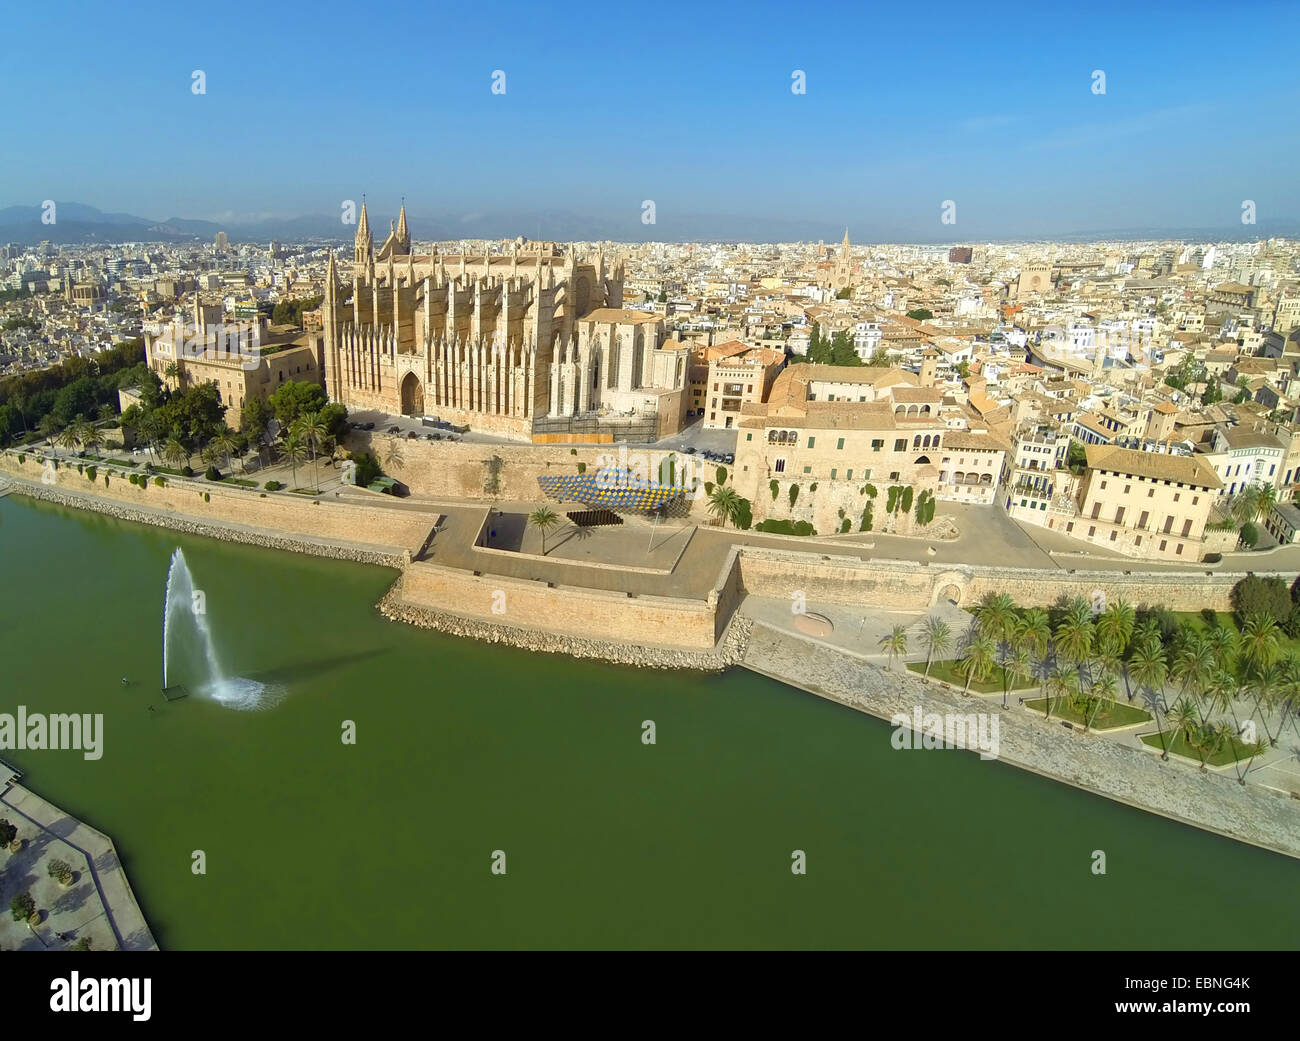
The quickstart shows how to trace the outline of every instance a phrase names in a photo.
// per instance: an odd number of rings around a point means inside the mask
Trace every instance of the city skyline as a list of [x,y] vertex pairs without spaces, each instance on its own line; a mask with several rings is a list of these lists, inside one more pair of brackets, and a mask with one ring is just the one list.
[[[789,11],[766,4],[747,9],[745,19],[668,4],[650,26],[639,13],[608,12],[598,29],[575,39],[547,13],[509,5],[490,33],[416,7],[361,35],[347,28],[346,7],[326,3],[319,21],[243,7],[159,17],[126,33],[109,15],[88,10],[58,38],[69,71],[46,77],[36,48],[13,57],[15,82],[41,82],[43,104],[12,113],[11,135],[36,146],[0,176],[0,205],[71,199],[156,220],[178,217],[237,225],[331,213],[365,193],[374,209],[394,212],[404,196],[417,236],[424,219],[490,236],[571,237],[587,223],[593,237],[640,240],[831,238],[847,224],[858,241],[964,241],[1208,230],[1286,234],[1299,218],[1288,179],[1300,149],[1286,114],[1300,93],[1282,63],[1205,61],[1210,47],[1241,36],[1243,14],[1204,6],[1170,15],[1110,7],[1084,28],[1065,13],[1036,14],[1014,27],[977,24],[948,5],[936,9],[922,40],[905,17],[840,8],[824,11],[819,24],[791,33]],[[266,40],[292,41],[294,58],[280,76],[268,75],[273,47],[216,45],[235,24]],[[1284,38],[1300,15],[1277,5],[1256,5],[1247,24]],[[38,15],[19,12],[17,35],[43,32]],[[88,96],[108,106],[106,119],[82,120]],[[51,123],[80,120],[77,135],[51,135]],[[122,60],[125,46],[160,61]],[[1257,224],[1241,223],[1246,201],[1254,203]],[[645,201],[654,201],[655,222],[644,223]]]

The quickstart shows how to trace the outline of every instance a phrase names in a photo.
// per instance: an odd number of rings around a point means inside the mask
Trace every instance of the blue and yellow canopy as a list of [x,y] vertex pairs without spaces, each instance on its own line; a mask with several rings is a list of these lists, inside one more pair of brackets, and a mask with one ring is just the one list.
[[635,478],[625,471],[614,471],[606,469],[598,473],[569,475],[550,475],[537,477],[541,491],[559,501],[577,501],[589,506],[600,508],[632,510],[654,510],[682,495],[684,488],[656,483]]

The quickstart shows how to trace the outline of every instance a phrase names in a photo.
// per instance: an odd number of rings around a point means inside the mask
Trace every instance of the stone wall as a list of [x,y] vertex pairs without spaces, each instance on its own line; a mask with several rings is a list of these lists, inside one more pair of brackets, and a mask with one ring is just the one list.
[[62,460],[51,481],[42,481],[44,464],[38,455],[27,453],[22,464],[16,454],[0,454],[0,470],[47,488],[145,510],[165,511],[201,522],[257,527],[279,533],[294,534],[415,552],[422,546],[436,519],[432,515],[381,507],[322,500],[318,506],[312,497],[288,493],[264,493],[257,489],[164,475],[165,485],[159,488],[151,476],[146,489],[130,483],[127,477],[114,475],[111,464],[96,463],[97,473],[93,483],[70,462]]
[[425,562],[414,562],[404,572],[398,592],[400,602],[414,607],[445,611],[499,625],[581,636],[598,640],[711,651],[717,640],[714,608],[705,601],[652,596],[630,596],[625,593],[568,586],[463,571]]
[[[701,483],[715,481],[718,464],[679,453],[649,452],[612,445],[540,444],[536,445],[492,444],[446,440],[434,442],[375,432],[351,431],[346,445],[352,452],[370,452],[380,461],[385,473],[403,482],[414,493],[422,496],[483,501],[536,501],[544,498],[537,483],[538,476],[577,475],[581,463],[589,475],[597,472],[601,458],[626,459],[629,466],[651,468],[670,453],[690,462]],[[702,491],[697,499],[687,499],[691,513],[707,515],[707,503]],[[388,464],[389,446],[396,440],[399,444],[400,463]],[[723,467],[731,476],[732,467]]]
[[[1062,596],[1081,596],[1092,602],[1094,591],[1101,590],[1108,598],[1122,596],[1133,604],[1163,604],[1176,611],[1230,610],[1230,591],[1246,574],[1208,571],[1144,572],[1025,569],[932,564],[892,560],[859,561],[745,546],[737,555],[741,581],[747,593],[785,599],[801,589],[810,603],[820,602],[901,609],[923,610],[942,600],[952,599],[965,608],[979,602],[987,593],[1007,593],[1020,606],[1050,606]],[[1288,582],[1295,575],[1280,573]]]

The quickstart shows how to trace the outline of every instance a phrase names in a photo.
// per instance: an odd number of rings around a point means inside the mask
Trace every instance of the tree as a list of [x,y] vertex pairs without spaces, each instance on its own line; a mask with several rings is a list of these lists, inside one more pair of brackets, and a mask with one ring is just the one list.
[[72,866],[67,862],[61,859],[55,858],[50,861],[47,865],[47,876],[58,881],[62,884],[67,885],[72,881],[74,876]]
[[1019,645],[1024,645],[1035,658],[1042,659],[1046,654],[1051,638],[1051,629],[1047,613],[1040,608],[1029,608],[1017,620],[1013,640]]
[[296,432],[292,431],[281,439],[280,452],[291,462],[294,484],[297,485],[296,474],[296,466],[307,459],[308,449]]
[[733,487],[717,486],[708,495],[708,512],[722,521],[724,529],[728,521],[735,522],[738,516],[740,496]]
[[171,437],[166,442],[162,451],[163,459],[177,468],[189,465],[190,452],[178,437]]
[[1259,540],[1259,531],[1256,525],[1252,522],[1248,521],[1242,525],[1239,534],[1239,540],[1241,545],[1248,549],[1253,549]]
[[1134,608],[1121,597],[1109,602],[1105,609],[1096,620],[1096,636],[1098,648],[1115,656],[1121,656],[1128,646],[1136,620]]
[[988,593],[975,612],[976,622],[981,631],[995,641],[1009,641],[1014,629],[1017,619],[1014,603],[1009,595],[1004,593],[998,594]]
[[926,617],[922,624],[921,639],[926,648],[926,663],[923,675],[928,677],[933,658],[937,654],[941,655],[948,650],[951,644],[951,630],[948,624],[938,617],[932,615]]
[[1249,575],[1234,586],[1230,595],[1230,601],[1238,626],[1244,628],[1245,620],[1252,615],[1261,615],[1280,623],[1289,618],[1292,604],[1290,594],[1284,581],[1276,576],[1268,577]]
[[357,487],[366,487],[383,474],[379,463],[372,454],[363,452],[353,456],[352,460],[355,465],[354,479]]
[[318,384],[291,380],[280,385],[269,398],[269,404],[282,429],[288,429],[303,413],[317,412],[326,405],[326,398],[323,390]]
[[1155,641],[1149,641],[1137,644],[1129,663],[1129,671],[1140,692],[1144,690],[1158,696],[1157,700],[1163,697],[1163,688],[1168,672],[1162,645]]
[[1067,468],[1077,475],[1082,473],[1087,468],[1087,459],[1086,450],[1080,442],[1071,440],[1067,453]]
[[1004,687],[1003,708],[1007,707],[1007,701],[1010,687],[1015,684],[1026,682],[1032,677],[1033,668],[1029,653],[1025,647],[1012,648],[1010,655],[1005,655],[1002,664],[1004,672]]
[[546,534],[548,530],[559,522],[558,516],[548,507],[543,506],[532,512],[528,518],[528,523],[540,530],[542,541],[542,555],[546,556]]
[[882,636],[878,642],[879,648],[888,654],[889,666],[893,667],[896,657],[906,653],[908,641],[906,626],[900,624],[892,627],[890,631]]
[[36,911],[36,904],[29,892],[25,891],[13,897],[10,904],[12,919],[17,922],[27,921]]
[[916,308],[906,312],[906,316],[911,319],[923,322],[928,321],[933,318],[933,314],[930,310],[923,308]]
[[977,626],[973,626],[960,659],[960,671],[966,676],[966,683],[963,691],[968,692],[972,682],[985,680],[995,663],[996,646],[993,640]]
[[1254,613],[1247,616],[1240,639],[1240,655],[1251,670],[1257,673],[1271,666],[1277,657],[1279,649],[1279,628],[1274,618],[1261,613]]
[[227,427],[220,431],[210,443],[210,447],[219,453],[225,460],[226,469],[230,469],[231,458],[237,447],[236,441]]
[[1056,628],[1055,639],[1057,649],[1064,658],[1076,665],[1080,665],[1091,656],[1093,645],[1093,625],[1091,612],[1088,603],[1078,596],[1067,605],[1065,616]]
[[326,425],[322,420],[318,411],[301,413],[295,424],[297,434],[310,451],[313,467],[314,479],[318,490],[319,488],[318,471],[316,467],[317,453],[323,446],[328,436],[328,431]]
[[52,414],[46,414],[40,418],[37,429],[41,436],[46,442],[48,446],[52,447],[56,436],[60,429],[57,421]]
[[0,818],[0,849],[6,848],[13,842],[17,835],[17,828],[10,823],[8,819]]

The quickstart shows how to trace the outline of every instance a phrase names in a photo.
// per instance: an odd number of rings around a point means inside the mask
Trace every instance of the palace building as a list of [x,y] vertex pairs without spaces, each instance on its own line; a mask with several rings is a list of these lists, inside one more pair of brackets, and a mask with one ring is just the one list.
[[616,439],[622,426],[663,437],[679,429],[684,408],[687,360],[685,348],[665,344],[663,319],[652,313],[623,309],[623,262],[608,268],[602,252],[582,262],[548,244],[529,249],[520,239],[509,254],[414,255],[404,210],[377,252],[363,203],[355,239],[350,302],[331,256],[322,306],[325,386],[330,398],[347,406],[408,415],[432,414],[490,432],[518,436],[608,433]]

